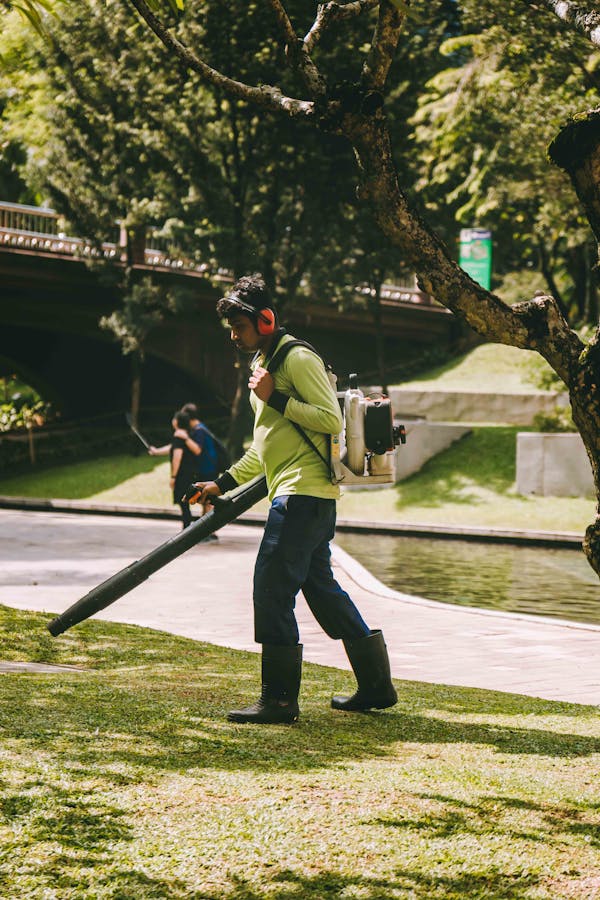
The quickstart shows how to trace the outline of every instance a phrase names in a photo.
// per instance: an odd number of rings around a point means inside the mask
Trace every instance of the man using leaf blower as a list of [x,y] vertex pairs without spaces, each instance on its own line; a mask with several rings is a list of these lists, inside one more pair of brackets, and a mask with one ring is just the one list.
[[254,354],[249,385],[254,418],[253,443],[242,458],[216,480],[197,484],[196,500],[202,503],[262,474],[266,475],[271,505],[255,567],[253,597],[256,642],[262,645],[262,693],[253,705],[228,713],[230,721],[271,724],[295,722],[299,717],[298,697],[301,679],[302,651],[294,609],[296,595],[301,589],[317,622],[332,639],[342,639],[359,686],[351,697],[333,696],[331,704],[334,709],[361,711],[391,707],[398,699],[391,680],[389,659],[381,631],[371,631],[347,593],[336,583],[331,569],[329,541],[334,537],[338,486],[332,482],[328,459],[329,435],[341,432],[343,418],[321,357],[278,327],[276,313],[261,275],[239,278],[230,293],[217,303],[217,314],[228,322],[233,342],[240,351]]

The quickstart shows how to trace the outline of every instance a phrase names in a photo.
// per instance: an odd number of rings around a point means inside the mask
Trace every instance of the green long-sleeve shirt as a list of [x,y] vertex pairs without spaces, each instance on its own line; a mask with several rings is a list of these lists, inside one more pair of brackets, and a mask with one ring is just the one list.
[[[290,423],[295,422],[305,431],[325,458],[329,459],[329,435],[339,433],[343,424],[340,408],[321,359],[307,348],[297,346],[292,349],[273,375],[276,390],[267,404],[251,392],[250,400],[254,413],[254,428],[252,445],[240,460],[227,470],[239,485],[261,474],[266,476],[270,500],[281,495],[295,494],[337,499],[339,495],[339,487],[331,483],[329,471],[325,464]],[[264,365],[264,356],[260,356],[254,363],[254,368]],[[284,334],[277,346],[292,339],[291,335]]]

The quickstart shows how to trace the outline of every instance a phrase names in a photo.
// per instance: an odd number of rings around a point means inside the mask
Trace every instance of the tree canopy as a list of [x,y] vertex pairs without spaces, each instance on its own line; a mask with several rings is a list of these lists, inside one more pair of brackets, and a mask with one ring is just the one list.
[[[267,2],[273,18],[271,33],[285,53],[286,66],[276,79],[254,83],[238,80],[231,67],[217,69],[201,46],[188,45],[142,0],[129,0],[173,57],[229,96],[253,105],[257,110],[275,112],[306,123],[323,132],[340,136],[351,144],[357,161],[359,198],[371,210],[378,227],[418,275],[420,285],[487,339],[537,351],[546,359],[569,389],[575,422],[583,438],[600,489],[600,411],[598,331],[587,344],[571,328],[558,301],[550,294],[538,295],[510,306],[471,280],[454,261],[452,252],[422,215],[395,163],[385,106],[390,70],[399,44],[412,27],[410,8],[403,0],[357,0],[347,3],[330,2],[317,7],[317,16],[299,16],[279,0]],[[595,109],[560,133],[552,148],[552,159],[570,175],[596,239],[600,223],[600,169],[595,163],[600,144],[599,112]],[[593,45],[600,42],[600,14],[568,1],[515,2],[500,6],[481,4],[481,19],[504,26],[511,16],[519,17],[527,34],[549,16],[560,18],[565,27],[581,32]],[[373,18],[367,52],[360,53],[358,40],[349,54],[350,82],[332,81],[327,69],[327,46],[334,43],[348,23]],[[585,548],[592,566],[600,573],[600,517],[587,530]],[[288,73],[294,75],[294,91],[288,90]],[[583,83],[578,101],[586,104],[585,88]]]
[[[75,47],[82,24],[61,9],[59,26],[47,25],[55,43],[38,59],[65,88],[57,109],[73,129],[71,145],[63,138],[64,161],[96,156],[109,171],[111,145],[121,161],[106,191],[105,206],[159,204],[174,226],[193,217],[197,233],[238,272],[259,258],[269,278],[287,292],[316,259],[354,272],[366,242],[349,240],[338,223],[363,221],[354,197],[404,268],[417,273],[419,285],[486,339],[540,352],[563,381],[600,490],[600,356],[597,330],[585,341],[570,323],[587,319],[597,324],[595,270],[600,229],[599,80],[600,15],[594,7],[563,0],[510,0],[500,5],[489,0],[412,0],[333,0],[317,5],[304,0],[223,3],[190,0],[115,0],[102,5],[89,0],[77,9],[91,15],[88,35],[105,34],[106,56]],[[501,271],[523,273],[510,302],[474,282],[456,263],[456,230],[461,224],[493,226]],[[600,573],[600,516],[588,528],[585,546],[591,564]],[[539,270],[545,290],[528,295],[531,269]],[[217,214],[210,199],[225,184],[227,199]],[[126,45],[114,40],[116,18],[125,23]],[[162,44],[150,44],[140,28],[141,20]],[[69,189],[47,182],[68,205]],[[139,157],[149,190],[140,196]],[[112,121],[102,119],[102,108],[112,108]],[[104,127],[108,142],[95,143]],[[96,193],[81,205],[99,202]]]

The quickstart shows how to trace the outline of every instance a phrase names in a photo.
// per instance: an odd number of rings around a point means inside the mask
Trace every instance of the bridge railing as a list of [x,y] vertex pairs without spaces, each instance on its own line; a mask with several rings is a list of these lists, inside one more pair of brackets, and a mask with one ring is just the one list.
[[[77,258],[102,258],[123,263],[127,261],[127,248],[123,237],[119,243],[104,242],[100,246],[85,238],[67,236],[61,229],[61,218],[57,212],[50,208],[30,206],[0,201],[0,246]],[[205,263],[200,263],[165,249],[162,238],[154,237],[152,230],[148,229],[144,250],[144,264],[151,267],[172,269],[187,273],[196,272],[226,281],[230,279],[230,273],[223,269],[217,269]],[[381,291],[381,297],[384,304],[391,306],[402,303],[408,303],[429,306],[441,306],[433,298],[414,287],[384,284]],[[363,285],[356,288],[358,295],[374,294],[373,289]]]
[[58,216],[54,210],[47,208],[29,206],[4,202],[0,202],[0,228],[18,232],[51,235],[58,235]]
[[[400,303],[409,303],[430,306],[441,306],[438,302],[428,294],[423,292],[418,287],[414,287],[385,283],[381,289],[381,300],[384,305],[394,305]],[[357,289],[357,294],[375,296],[375,290],[366,286],[359,286]]]
[[69,237],[62,234],[52,236],[42,233],[24,231],[17,229],[7,229],[0,226],[0,245],[17,249],[34,251],[40,253],[49,253],[71,257],[92,258],[123,259],[122,249],[116,245],[105,243],[98,247],[82,239]]
[[[104,258],[125,263],[128,251],[123,243],[104,242],[100,246],[87,239],[68,235],[61,231],[61,218],[55,210],[49,208],[28,206],[0,201],[0,246],[43,253],[48,253],[78,258]],[[153,246],[153,232],[149,229],[144,250],[144,263],[149,266],[185,271],[208,272],[212,269],[208,264],[200,264],[159,247]]]
[[76,257],[102,257],[113,260],[122,258],[124,249],[113,243],[104,243],[98,246],[85,239],[69,236],[59,230],[61,225],[60,218],[56,211],[49,208],[29,206],[4,202],[0,202],[0,245],[17,249]]

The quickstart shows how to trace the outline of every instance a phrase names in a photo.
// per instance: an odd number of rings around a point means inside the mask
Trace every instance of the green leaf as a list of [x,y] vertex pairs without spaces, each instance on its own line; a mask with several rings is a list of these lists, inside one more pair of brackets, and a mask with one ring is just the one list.
[[169,8],[174,12],[181,12],[184,8],[184,0],[147,0],[148,5],[153,12],[157,14],[165,10],[165,6]]
[[18,11],[23,16],[28,19],[33,28],[38,34],[42,34],[43,32],[41,16],[37,10],[29,5],[22,6],[15,4],[14,9]]
[[[44,24],[41,13],[43,11],[53,15],[55,14],[54,5],[54,0],[22,0],[18,3],[13,3],[3,4],[15,10],[23,17],[27,19],[35,31],[43,37],[45,33]],[[62,2],[62,0],[56,0],[56,2]]]
[[407,15],[409,11],[409,6],[406,0],[389,0],[390,3],[400,12]]

